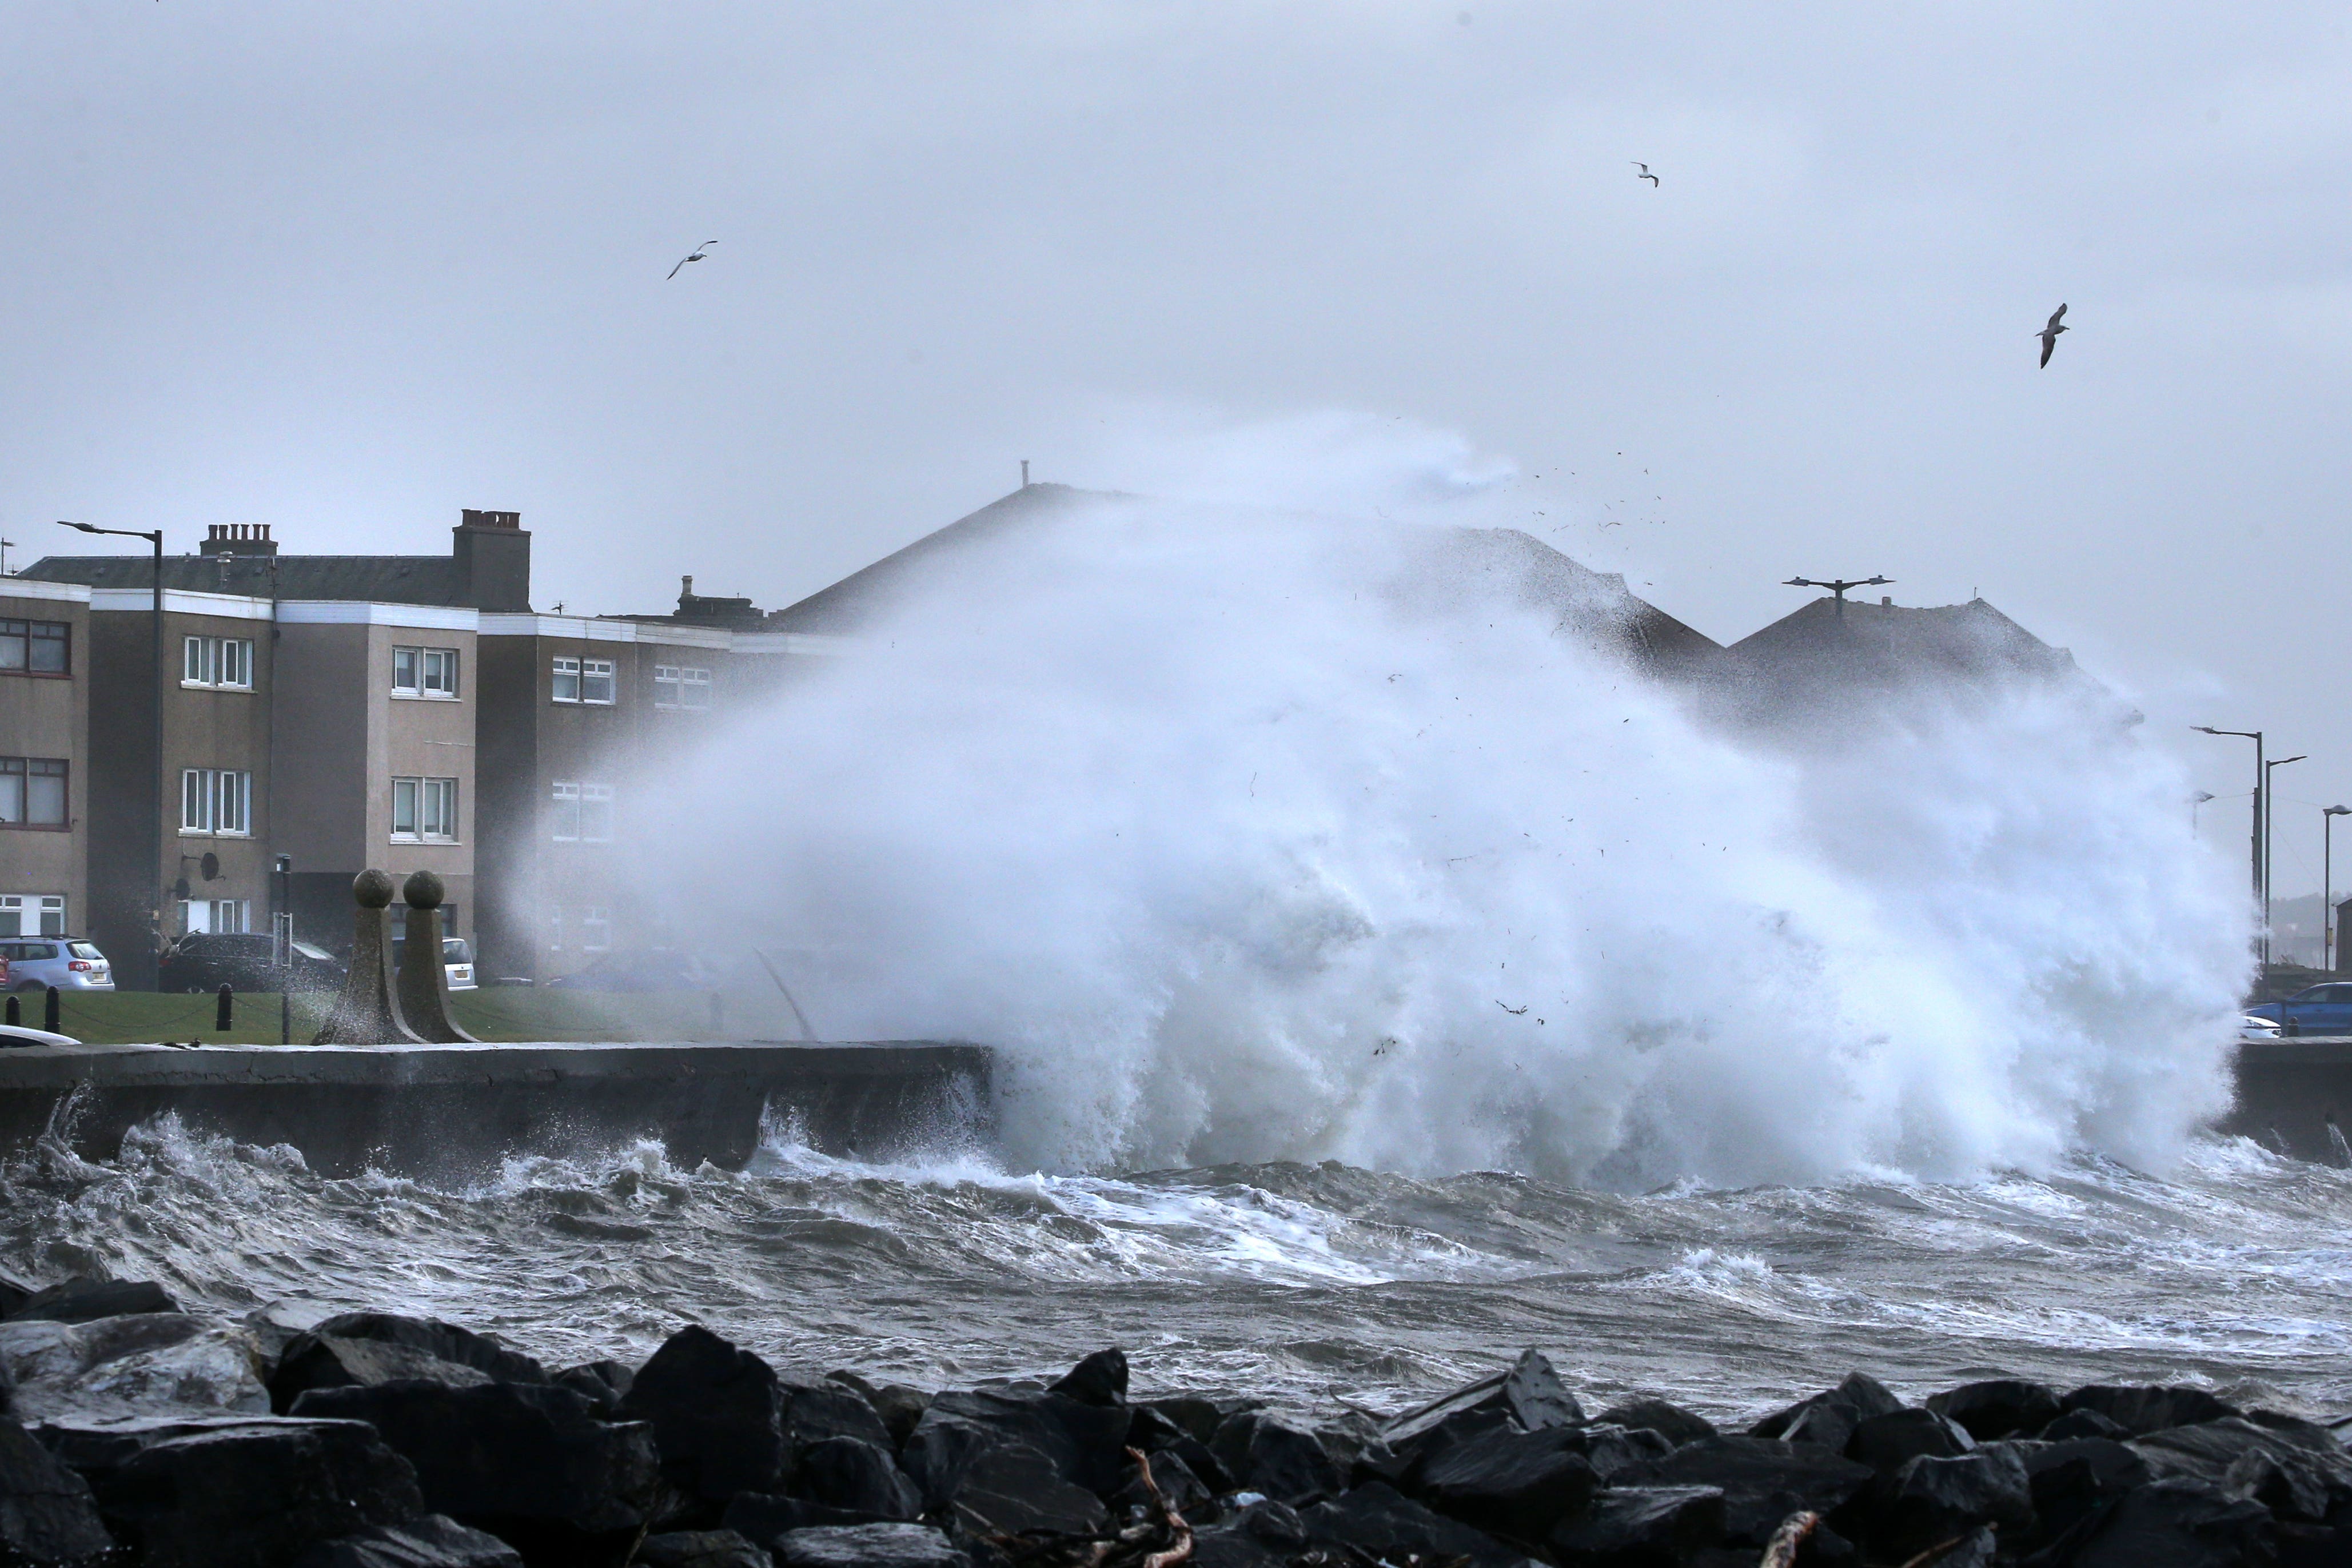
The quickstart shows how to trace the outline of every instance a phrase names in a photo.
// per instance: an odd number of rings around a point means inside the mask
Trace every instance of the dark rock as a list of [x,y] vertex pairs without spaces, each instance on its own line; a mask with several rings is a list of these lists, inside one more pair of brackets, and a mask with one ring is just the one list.
[[620,1402],[634,1382],[634,1371],[622,1364],[608,1360],[601,1360],[562,1370],[551,1378],[555,1385],[568,1388],[589,1399],[602,1417],[614,1418],[617,1414]]
[[1511,1368],[1478,1380],[1385,1423],[1380,1435],[1393,1447],[1400,1446],[1454,1415],[1490,1407],[1505,1411],[1522,1427],[1532,1430],[1582,1423],[1584,1417],[1575,1396],[1563,1387],[1549,1360],[1532,1348],[1523,1353]]
[[1154,1458],[1163,1454],[1181,1461],[1187,1469],[1214,1496],[1223,1496],[1240,1490],[1207,1446],[1187,1434],[1156,1451]]
[[36,1291],[5,1314],[5,1321],[51,1321],[75,1324],[123,1314],[177,1313],[182,1310],[160,1285],[147,1281],[112,1281],[78,1276]]
[[1968,1432],[1952,1421],[1928,1409],[1912,1408],[1870,1417],[1858,1424],[1845,1448],[1845,1457],[1869,1466],[1883,1475],[1891,1475],[1911,1458],[1922,1456],[1950,1458],[1970,1451],[1976,1445]]
[[889,1435],[894,1450],[904,1444],[920,1420],[930,1402],[931,1396],[905,1385],[890,1384],[876,1388],[868,1399]]
[[1190,1434],[1185,1429],[1150,1407],[1138,1405],[1129,1406],[1129,1423],[1127,1443],[1147,1453],[1153,1453]]
[[1563,1518],[1581,1511],[1598,1485],[1592,1469],[1583,1456],[1580,1430],[1560,1427],[1530,1433],[1505,1425],[1426,1457],[1413,1474],[1412,1495],[1436,1511],[1490,1533],[1540,1542]]
[[36,1288],[28,1283],[4,1273],[0,1273],[0,1321],[4,1321],[36,1292]]
[[1596,1424],[1583,1428],[1585,1457],[1604,1484],[1631,1467],[1664,1458],[1680,1446],[1664,1434],[1649,1427],[1631,1428]]
[[708,1531],[678,1531],[648,1536],[639,1546],[633,1563],[644,1568],[772,1568],[771,1553],[731,1529]]
[[1246,1506],[1223,1525],[1196,1531],[1193,1561],[1198,1568],[1282,1568],[1306,1551],[1309,1543],[1306,1529],[1297,1511],[1279,1502],[1265,1499]]
[[1762,1419],[1748,1430],[1749,1437],[1778,1439],[1825,1448],[1834,1454],[1842,1454],[1859,1423],[1873,1416],[1892,1414],[1905,1408],[1901,1402],[1875,1380],[1859,1372],[1850,1374],[1834,1388],[1810,1397]]
[[660,1486],[654,1427],[645,1423],[610,1424],[598,1419],[589,1400],[569,1390],[544,1385],[490,1384],[461,1388],[424,1381],[312,1390],[297,1400],[296,1414],[364,1420],[415,1468],[426,1504],[509,1541],[533,1562],[590,1561],[632,1538],[653,1516]]
[[1929,1396],[1925,1407],[1957,1423],[1979,1442],[2037,1432],[2062,1413],[2058,1394],[2046,1385],[2021,1380],[2002,1379],[1971,1383]]
[[923,1496],[927,1509],[947,1507],[966,1469],[982,1455],[1012,1440],[996,1429],[933,1410],[927,1412],[899,1454],[902,1466]]
[[403,1524],[379,1526],[310,1547],[296,1561],[295,1568],[524,1568],[524,1560],[511,1546],[491,1534],[469,1528],[441,1514],[429,1514]]
[[461,1387],[491,1382],[544,1384],[549,1378],[539,1362],[465,1329],[434,1320],[388,1313],[347,1313],[330,1318],[287,1343],[269,1382],[272,1407],[286,1413],[303,1392],[312,1388],[372,1385],[399,1380],[429,1380]]
[[[1130,1415],[1125,1407],[1089,1406],[1052,1392],[984,1391],[943,1393],[936,1397],[908,1440],[908,1448],[924,1440],[925,1430],[936,1424],[961,1421],[1003,1440],[1024,1443],[1052,1458],[1062,1479],[1103,1496],[1125,1486],[1132,1469],[1124,1452]],[[929,1495],[932,1482],[918,1470],[918,1462],[910,1456],[907,1467]]]
[[2235,1568],[2273,1562],[2277,1531],[2267,1510],[2252,1500],[2234,1499],[2200,1482],[2178,1478],[2155,1481],[2125,1493],[2104,1515],[2095,1519],[2064,1560],[2070,1568]]
[[2331,1440],[2315,1447],[2305,1432],[2231,1417],[2158,1431],[2133,1440],[2129,1445],[2159,1478],[2188,1477],[2235,1495],[2256,1495],[2282,1517],[2318,1523],[2339,1506],[2352,1505],[2352,1458]]
[[100,1514],[118,1540],[136,1552],[142,1568],[286,1568],[308,1547],[377,1526],[407,1522],[425,1511],[414,1469],[370,1427],[354,1421],[259,1418],[139,1445],[121,1464],[89,1476]]
[[805,1529],[788,1531],[776,1540],[774,1551],[779,1568],[970,1568],[970,1558],[956,1549],[940,1531],[919,1524],[876,1524],[857,1526]]
[[1381,1482],[1371,1482],[1300,1511],[1299,1518],[1311,1542],[1352,1547],[1377,1559],[1395,1563],[1403,1552],[1432,1558],[1465,1560],[1470,1568],[1522,1568],[1527,1556],[1477,1530],[1437,1513],[1404,1497]]
[[730,1499],[719,1521],[719,1528],[736,1532],[755,1543],[767,1543],[789,1530],[809,1528],[896,1522],[787,1496],[746,1492]]
[[960,1531],[1010,1535],[1032,1531],[1065,1534],[1091,1534],[1103,1528],[1107,1517],[1102,1500],[1095,1492],[1065,1479],[1051,1457],[1025,1444],[1001,1441],[975,1458],[962,1471],[947,1502]]
[[795,1459],[794,1493],[810,1500],[885,1521],[911,1521],[921,1512],[923,1499],[914,1483],[901,1472],[887,1448],[855,1437],[833,1436],[803,1448]]
[[113,1542],[103,1526],[88,1482],[59,1461],[14,1421],[0,1416],[0,1563],[47,1565],[89,1562],[111,1549]]
[[1725,1436],[1681,1447],[1661,1458],[1626,1468],[1611,1479],[1612,1485],[1715,1486],[1724,1490],[1727,1540],[1735,1544],[1761,1546],[1782,1520],[1794,1511],[1811,1511],[1840,1523],[1840,1511],[1871,1482],[1874,1475],[1867,1467],[1813,1448],[1751,1437]]
[[1900,1563],[1939,1542],[1968,1535],[1981,1525],[2017,1530],[2032,1525],[2034,1514],[2028,1474],[2015,1453],[1989,1448],[1954,1457],[1917,1456],[1906,1463],[1874,1491],[1867,1537],[1874,1554]]
[[1639,1397],[1621,1402],[1593,1418],[1593,1424],[1656,1432],[1676,1446],[1717,1436],[1717,1429],[1703,1417],[1664,1400],[1651,1397]]
[[2141,1436],[2169,1427],[2187,1426],[2239,1415],[2238,1409],[2204,1390],[2188,1387],[2086,1385],[2063,1396],[2062,1411],[2093,1410],[2121,1425],[2131,1436]]
[[618,1410],[626,1420],[651,1422],[665,1479],[685,1494],[719,1504],[739,1492],[772,1493],[781,1490],[787,1458],[783,1427],[784,1395],[780,1380],[766,1362],[698,1324],[674,1333],[638,1371]]
[[[1205,1483],[1177,1453],[1169,1448],[1147,1456],[1153,1480],[1168,1505],[1197,1524],[1213,1516],[1218,1490]],[[1152,1506],[1150,1490],[1144,1485],[1140,1469],[1130,1483],[1110,1500],[1114,1514],[1129,1508]]]
[[779,1380],[783,1400],[782,1422],[788,1450],[838,1437],[850,1437],[892,1450],[897,1446],[876,1408],[860,1390],[843,1383],[829,1379],[814,1383]]
[[2042,1540],[2056,1540],[2129,1490],[2153,1479],[2153,1472],[2137,1452],[2108,1437],[2091,1437],[2053,1443],[2022,1457]]
[[1719,1542],[1724,1532],[1724,1493],[1713,1487],[1639,1487],[1606,1489],[1595,1494],[1588,1511],[1559,1522],[1549,1537],[1552,1560],[1563,1568],[1673,1568],[1696,1551]]
[[1209,1449],[1235,1485],[1297,1506],[1312,1498],[1334,1496],[1341,1491],[1345,1481],[1339,1467],[1317,1437],[1261,1410],[1236,1414],[1221,1425]]
[[1349,1409],[1338,1420],[1315,1427],[1313,1433],[1345,1478],[1366,1464],[1378,1471],[1392,1452],[1381,1435],[1379,1422],[1365,1414]]
[[1143,1402],[1135,1407],[1139,1411],[1149,1411],[1178,1427],[1204,1445],[1212,1440],[1217,1428],[1230,1412],[1220,1408],[1214,1401],[1197,1396],[1175,1396]]
[[2100,1438],[2121,1441],[2133,1435],[2122,1424],[2095,1410],[2084,1408],[2063,1414],[2043,1427],[2038,1436],[2044,1441],[2062,1442],[2079,1439]]
[[1091,1354],[1080,1361],[1071,1372],[1049,1385],[1049,1391],[1088,1405],[1102,1406],[1123,1406],[1127,1401],[1129,1368],[1122,1349],[1113,1347]]

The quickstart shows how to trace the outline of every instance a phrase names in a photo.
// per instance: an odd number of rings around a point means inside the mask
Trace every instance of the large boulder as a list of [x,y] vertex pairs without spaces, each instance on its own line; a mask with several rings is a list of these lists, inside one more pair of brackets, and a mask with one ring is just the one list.
[[731,1529],[708,1531],[677,1531],[648,1536],[639,1546],[634,1563],[641,1568],[772,1568],[771,1553]]
[[770,1542],[789,1530],[895,1521],[787,1496],[745,1492],[730,1500],[719,1519],[718,1529],[737,1533],[756,1544]]
[[407,1522],[425,1511],[414,1469],[364,1422],[262,1417],[136,1444],[116,1464],[87,1473],[101,1516],[115,1537],[135,1552],[142,1568],[288,1568],[306,1548],[377,1526]]
[[795,1458],[793,1493],[821,1504],[870,1516],[878,1521],[912,1521],[921,1512],[923,1500],[915,1484],[901,1471],[887,1448],[856,1437],[841,1436],[821,1439],[802,1449]]
[[2039,1539],[2054,1540],[2098,1512],[2125,1493],[2153,1479],[2153,1471],[2142,1458],[2126,1445],[2105,1437],[2084,1437],[2049,1444],[2021,1456],[2037,1519]]
[[781,1381],[766,1362],[698,1324],[673,1334],[638,1371],[618,1407],[623,1418],[651,1423],[665,1477],[684,1493],[719,1505],[739,1492],[772,1493],[781,1490],[788,1458],[783,1427],[785,1397]]
[[971,1560],[936,1529],[918,1524],[876,1524],[843,1527],[822,1527],[787,1531],[777,1539],[773,1550],[779,1568],[971,1568]]
[[1869,1466],[1883,1475],[1891,1475],[1915,1457],[1952,1458],[1969,1451],[1977,1446],[1969,1433],[1948,1418],[1925,1408],[1911,1408],[1866,1418],[1857,1425],[1843,1451],[1847,1458]]
[[113,1548],[86,1480],[62,1464],[11,1418],[0,1417],[0,1563],[28,1564],[35,1568],[93,1563]]
[[2284,1424],[2275,1416],[2269,1425],[2234,1416],[2196,1425],[2165,1429],[2132,1440],[2129,1445],[2158,1478],[2186,1477],[2239,1496],[2256,1496],[2282,1518],[2318,1522],[2340,1508],[2352,1508],[2352,1458],[2326,1430],[2306,1423]]
[[2071,1551],[2053,1557],[2073,1568],[2238,1568],[2273,1562],[2277,1530],[2268,1510],[2252,1500],[2234,1498],[2204,1483],[2181,1477],[2151,1482],[2124,1494],[2110,1510],[2084,1523]]
[[1675,1446],[1716,1437],[1718,1430],[1704,1417],[1666,1401],[1653,1397],[1633,1397],[1612,1406],[1593,1418],[1593,1424],[1656,1432]]
[[295,1568],[524,1568],[524,1560],[511,1546],[492,1534],[467,1527],[441,1514],[429,1514],[403,1524],[379,1526],[310,1547],[296,1561]]
[[1836,1387],[1797,1403],[1762,1419],[1749,1429],[1749,1437],[1781,1440],[1826,1449],[1832,1454],[1843,1454],[1855,1429],[1866,1419],[1900,1411],[1905,1407],[1900,1400],[1872,1377],[1859,1372],[1849,1374]]
[[1105,1504],[1096,1493],[1064,1479],[1052,1458],[1024,1443],[1004,1442],[989,1447],[961,1469],[943,1502],[960,1531],[985,1535],[1015,1535],[1028,1531],[1059,1534],[1093,1534],[1106,1526]]
[[258,1343],[242,1325],[209,1322],[175,1312],[96,1318],[83,1322],[32,1318],[0,1324],[0,1368],[13,1387],[9,1408],[26,1423],[69,1416],[120,1419],[143,1416],[196,1416],[268,1412],[269,1399],[260,1379],[261,1357]]
[[658,1498],[659,1469],[653,1429],[644,1423],[609,1424],[596,1419],[590,1402],[571,1391],[543,1385],[490,1384],[459,1388],[430,1381],[310,1390],[298,1399],[294,1414],[364,1420],[414,1466],[427,1505],[510,1542],[533,1562],[591,1562],[633,1538],[652,1519]]
[[1549,1360],[1532,1348],[1523,1353],[1509,1368],[1477,1380],[1384,1423],[1380,1435],[1392,1447],[1402,1447],[1424,1431],[1455,1415],[1473,1410],[1494,1409],[1507,1413],[1518,1426],[1529,1430],[1581,1424],[1585,1417],[1574,1396],[1564,1387]]
[[1396,1563],[1408,1553],[1436,1560],[1460,1559],[1470,1568],[1523,1568],[1528,1555],[1471,1527],[1434,1512],[1381,1482],[1370,1482],[1300,1511],[1299,1518],[1310,1541],[1329,1547],[1353,1548],[1377,1560]]
[[6,1322],[49,1321],[68,1323],[84,1323],[112,1316],[179,1312],[182,1309],[160,1285],[148,1281],[122,1281],[75,1277],[34,1292],[5,1313]]
[[1727,1540],[1738,1545],[1761,1547],[1784,1518],[1801,1511],[1820,1513],[1834,1524],[1846,1522],[1841,1513],[1874,1479],[1869,1468],[1818,1448],[1752,1437],[1725,1436],[1681,1447],[1661,1458],[1628,1467],[1612,1478],[1611,1485],[1717,1487],[1724,1492]]
[[1296,1506],[1311,1498],[1336,1496],[1346,1483],[1340,1468],[1317,1436],[1259,1409],[1234,1415],[1221,1425],[1209,1448],[1220,1466],[1237,1486]]
[[2170,1427],[2187,1426],[2240,1415],[2239,1409],[2204,1390],[2181,1386],[2088,1385],[2074,1390],[2062,1399],[2062,1413],[2088,1409],[2120,1425],[2130,1435],[2137,1437]]
[[1671,1568],[1721,1540],[1724,1531],[1724,1494],[1715,1487],[1612,1487],[1595,1494],[1587,1511],[1559,1521],[1549,1535],[1550,1558],[1562,1568],[1648,1568],[1654,1563]]
[[1872,1500],[1867,1542],[1876,1555],[1901,1563],[1939,1542],[1969,1535],[1982,1525],[2006,1531],[2028,1528],[2035,1519],[2028,1474],[2017,1455],[2004,1448],[1988,1448],[1953,1457],[1922,1455],[1907,1461],[1878,1488]]
[[395,1381],[425,1380],[462,1387],[489,1383],[546,1384],[546,1370],[534,1359],[460,1327],[435,1320],[389,1313],[362,1312],[336,1315],[293,1337],[280,1354],[268,1387],[275,1408],[287,1412],[302,1393],[313,1388],[374,1385]]
[[1506,1424],[1425,1458],[1412,1474],[1412,1494],[1438,1511],[1490,1533],[1540,1543],[1561,1520],[1582,1510],[1597,1486],[1594,1471],[1582,1455],[1581,1431],[1569,1427],[1528,1432]]
[[[922,1471],[938,1472],[940,1453],[916,1456],[919,1444],[928,1450],[972,1452],[993,1442],[1023,1442],[1052,1458],[1062,1479],[1100,1495],[1119,1490],[1128,1480],[1131,1467],[1124,1453],[1131,1415],[1126,1407],[1088,1405],[1049,1391],[983,1390],[943,1393],[933,1400],[907,1442],[907,1465],[929,1494],[935,1484]],[[940,1443],[926,1436],[935,1428],[959,1424],[972,1430]]]
[[1662,1458],[1682,1445],[1653,1427],[1626,1427],[1596,1424],[1583,1428],[1583,1453],[1598,1477],[1604,1484],[1614,1484],[1614,1479],[1636,1466]]
[[1107,1406],[1126,1405],[1129,1384],[1129,1365],[1123,1352],[1115,1346],[1086,1356],[1070,1372],[1049,1386],[1049,1391],[1085,1404]]
[[1979,1442],[2036,1433],[2062,1413],[2057,1391],[2043,1384],[2014,1379],[1977,1381],[1929,1396],[1925,1407],[1957,1423]]
[[628,1392],[634,1380],[634,1370],[614,1361],[600,1360],[561,1370],[550,1379],[557,1386],[565,1387],[586,1397],[604,1418],[619,1418],[619,1404]]

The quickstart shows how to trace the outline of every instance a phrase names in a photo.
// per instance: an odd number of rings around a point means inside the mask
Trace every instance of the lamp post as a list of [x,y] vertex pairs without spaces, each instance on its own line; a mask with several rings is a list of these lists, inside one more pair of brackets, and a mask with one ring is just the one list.
[[[2266,903],[2264,814],[2266,771],[2263,761],[2263,732],[2231,731],[2200,726],[2190,727],[2200,734],[2250,738],[2254,742],[2256,756],[2255,789],[2252,800],[2251,852],[2252,896],[2258,902]],[[2268,960],[2266,911],[2263,944],[2264,963]]]
[[[150,821],[148,884],[156,890],[154,937],[161,938],[163,923],[163,899],[161,883],[166,794],[163,739],[163,707],[166,686],[163,623],[163,529],[145,531],[108,528],[84,523],[58,520],[58,524],[85,533],[147,539],[152,548],[151,632],[154,683],[152,700],[153,796]],[[151,940],[150,962],[153,962],[153,945]]]
[[2274,810],[2274,790],[2268,770],[2306,758],[2307,753],[2294,757],[2272,760],[2265,765],[2263,799],[2262,894],[2263,932],[2263,962],[2267,965],[2271,959],[2270,937]]
[[2323,969],[2333,973],[2335,967],[2335,913],[2332,896],[2332,822],[2336,816],[2352,815],[2352,809],[2340,804],[2323,809]]

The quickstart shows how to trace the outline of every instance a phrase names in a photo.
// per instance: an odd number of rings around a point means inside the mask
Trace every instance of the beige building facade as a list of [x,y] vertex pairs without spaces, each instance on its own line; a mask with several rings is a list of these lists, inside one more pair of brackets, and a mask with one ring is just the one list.
[[89,588],[79,584],[27,582],[0,578],[0,936],[79,934],[87,916],[89,833]]

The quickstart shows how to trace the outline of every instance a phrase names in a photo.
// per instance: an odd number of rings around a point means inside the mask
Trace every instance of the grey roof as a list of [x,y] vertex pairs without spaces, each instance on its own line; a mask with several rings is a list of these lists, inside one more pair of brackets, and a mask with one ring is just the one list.
[[1994,690],[2021,680],[2055,682],[2111,698],[2104,687],[2078,669],[2069,651],[2047,644],[1980,598],[1958,605],[1922,607],[1849,601],[1841,618],[1833,599],[1822,597],[1729,646],[1720,669],[1759,715],[1801,706],[1832,709],[1861,699],[1892,696],[1932,686],[1947,691]]
[[990,542],[1037,519],[1085,501],[1113,498],[1111,493],[1085,491],[1059,484],[1033,484],[1010,494],[767,617],[765,631],[846,634],[854,632],[872,617],[919,571],[961,550]]
[[[431,605],[465,605],[468,601],[452,556],[281,556],[275,557],[278,597],[301,601],[331,600]],[[268,598],[271,593],[270,558],[181,555],[163,558],[163,585],[167,591],[226,593]],[[150,590],[153,563],[151,556],[127,554],[89,557],[47,557],[23,570],[20,576],[39,580],[86,583],[95,588]]]

